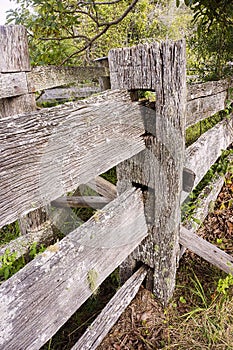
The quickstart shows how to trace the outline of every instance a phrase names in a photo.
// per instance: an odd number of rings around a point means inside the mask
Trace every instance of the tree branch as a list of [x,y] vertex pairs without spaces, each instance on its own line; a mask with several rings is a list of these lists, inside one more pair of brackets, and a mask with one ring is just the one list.
[[119,17],[115,20],[104,24],[103,22],[101,25],[101,26],[105,26],[101,31],[89,40],[89,42],[80,49],[76,51],[70,55],[65,59],[64,59],[60,65],[62,65],[68,61],[68,60],[74,56],[79,54],[84,51],[88,48],[100,37],[107,32],[110,27],[114,25],[116,25],[122,21],[136,5],[139,0],[133,0],[132,2],[120,17]]

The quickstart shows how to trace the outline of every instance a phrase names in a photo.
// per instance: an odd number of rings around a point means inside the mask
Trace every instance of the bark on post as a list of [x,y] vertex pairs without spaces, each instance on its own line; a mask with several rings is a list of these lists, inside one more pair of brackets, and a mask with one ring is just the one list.
[[[34,111],[36,107],[35,93],[29,93],[26,72],[31,71],[26,28],[20,25],[11,25],[9,26],[0,26],[0,80],[1,84],[0,95],[0,118],[22,113]],[[24,217],[19,219],[21,234],[26,234],[35,231],[43,229],[43,227],[48,227],[49,222],[47,213],[45,208],[40,208],[28,214]],[[9,93],[4,95],[6,88]],[[11,86],[7,85],[11,82]],[[3,98],[8,95],[10,97]],[[17,78],[22,77],[21,80]],[[4,81],[6,85],[4,88]]]
[[176,42],[167,41],[160,44],[142,45],[131,48],[110,50],[109,61],[111,83],[112,89],[139,89],[152,90],[156,92],[155,112],[150,118],[145,110],[145,127],[147,131],[144,137],[147,149],[134,157],[120,164],[117,169],[118,177],[118,189],[120,193],[132,186],[140,187],[144,191],[145,205],[145,213],[147,221],[149,236],[134,252],[123,265],[123,274],[126,270],[129,277],[138,261],[150,266],[153,271],[147,284],[153,287],[153,291],[165,305],[172,295],[174,289],[179,250],[180,202],[180,198],[182,187],[182,181],[184,149],[185,115],[186,93],[186,79],[185,42],[181,40]]

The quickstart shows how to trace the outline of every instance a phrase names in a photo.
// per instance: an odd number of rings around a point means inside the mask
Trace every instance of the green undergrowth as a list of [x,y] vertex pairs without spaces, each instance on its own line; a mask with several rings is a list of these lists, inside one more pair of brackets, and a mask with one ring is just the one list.
[[220,113],[205,119],[193,125],[186,129],[186,147],[190,146],[193,143],[198,140],[198,139],[201,135],[207,131],[212,128],[222,120],[223,120],[223,115]]
[[15,239],[20,236],[20,229],[18,221],[16,221],[12,223],[4,226],[5,227],[0,228],[0,247],[8,243],[12,240]]
[[17,253],[15,252],[10,253],[9,249],[6,249],[5,253],[1,256],[0,257],[0,261],[1,265],[0,270],[0,283],[4,282],[6,280],[12,276],[22,268],[30,261],[34,259],[37,255],[43,252],[46,248],[44,245],[38,245],[36,242],[31,245],[28,254],[22,256],[18,258],[17,257]]
[[177,285],[173,299],[165,311],[167,328],[163,349],[191,350],[202,349],[210,350],[215,349],[228,350],[232,349],[233,341],[233,304],[232,300],[233,294],[233,276],[226,274],[200,258],[196,256],[191,256],[190,253],[184,256],[181,261],[177,276]]

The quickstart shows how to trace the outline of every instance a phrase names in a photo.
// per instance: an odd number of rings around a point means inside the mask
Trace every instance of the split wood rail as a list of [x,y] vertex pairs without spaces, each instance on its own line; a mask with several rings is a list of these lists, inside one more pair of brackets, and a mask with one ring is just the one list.
[[[30,68],[26,32],[23,26],[0,26],[0,155],[0,227],[20,219],[23,235],[0,250],[2,255],[7,248],[24,255],[32,242],[38,240],[52,231],[51,221],[46,208],[51,204],[66,206],[88,205],[100,208],[91,219],[75,229],[59,242],[50,246],[22,269],[0,286],[0,349],[14,350],[19,349],[29,350],[40,349],[90,296],[114,269],[121,265],[121,275],[125,283],[73,349],[95,349],[136,293],[145,277],[147,286],[166,304],[173,293],[181,244],[229,273],[233,266],[233,258],[180,225],[180,204],[220,155],[233,141],[232,118],[224,120],[201,136],[193,145],[185,149],[184,142],[186,128],[211,115],[224,109],[232,81],[212,82],[186,87],[185,41],[181,40],[176,42],[169,41],[128,48],[111,50],[108,57],[111,85],[111,89],[88,99],[54,107],[37,110],[34,92],[46,88],[99,77],[106,82],[109,74],[107,68],[103,66],[89,68],[71,67],[62,68],[48,67]],[[102,195],[97,198],[63,197],[83,184],[87,184]],[[156,98],[154,105],[136,100],[136,90],[150,90],[155,92]],[[117,188],[98,176],[103,173],[117,165],[118,183]],[[214,194],[205,198],[203,220],[209,201],[217,195],[216,189]]]

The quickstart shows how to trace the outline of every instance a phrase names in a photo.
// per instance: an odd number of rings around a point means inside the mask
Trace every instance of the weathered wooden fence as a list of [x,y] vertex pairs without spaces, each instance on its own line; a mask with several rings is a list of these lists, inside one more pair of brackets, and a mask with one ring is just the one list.
[[[176,271],[180,256],[180,245],[186,247],[227,272],[232,272],[233,258],[196,235],[194,231],[181,226],[180,219],[180,204],[220,155],[233,141],[232,118],[224,120],[201,136],[195,143],[186,149],[184,145],[186,128],[224,108],[232,81],[213,82],[186,88],[185,41],[174,42],[167,41],[160,44],[142,45],[132,48],[111,50],[108,57],[111,85],[111,89],[86,100],[44,109],[36,110],[34,91],[99,76],[107,85],[109,72],[104,65],[94,68],[68,68],[42,67],[31,70],[29,61],[25,28],[18,26],[0,26],[0,107],[1,166],[0,171],[1,185],[0,189],[1,227],[20,218],[24,235],[0,250],[2,255],[7,248],[24,255],[31,243],[52,232],[51,223],[45,207],[52,202],[57,206],[91,206],[102,209],[96,212],[93,217],[54,245],[50,246],[0,287],[0,349],[38,349],[49,340],[115,268],[121,265],[121,276],[125,283],[73,349],[95,349],[136,293],[145,277],[147,286],[166,304],[174,291]],[[87,184],[101,194],[101,197],[60,197],[82,184]],[[136,100],[137,89],[156,91],[156,100],[153,106]],[[97,176],[117,165],[118,188]],[[206,216],[209,201],[216,197],[221,185],[219,179],[215,191],[203,199],[203,213],[198,213],[201,220]]]

